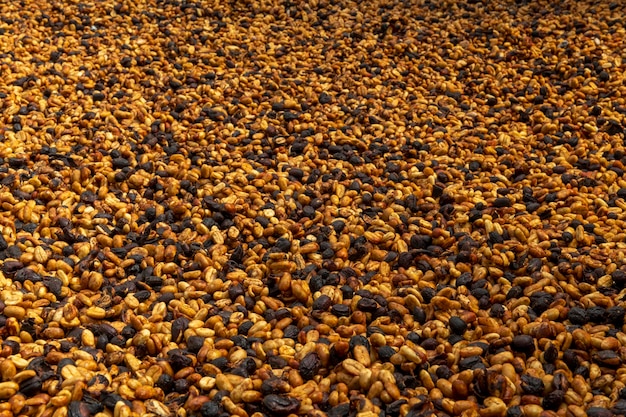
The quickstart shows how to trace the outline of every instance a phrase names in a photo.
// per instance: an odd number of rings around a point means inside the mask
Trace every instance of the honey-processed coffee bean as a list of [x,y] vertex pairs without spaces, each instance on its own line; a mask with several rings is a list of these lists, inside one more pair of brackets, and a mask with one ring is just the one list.
[[0,13],[0,108],[0,338],[0,407],[5,415],[221,416],[294,415],[480,415],[484,417],[623,414],[625,246],[625,142],[624,27],[621,2],[562,1],[430,2],[315,0],[300,5],[293,2],[67,2],[63,5],[28,0],[5,3]]

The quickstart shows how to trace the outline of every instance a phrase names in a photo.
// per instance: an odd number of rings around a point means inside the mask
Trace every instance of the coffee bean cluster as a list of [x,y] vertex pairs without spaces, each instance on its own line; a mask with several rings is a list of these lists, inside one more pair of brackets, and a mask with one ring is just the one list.
[[626,414],[626,231],[626,83],[625,6],[620,1],[432,0],[243,0],[111,0],[43,1],[23,0],[3,3],[0,18],[0,417],[203,417],[324,416],[607,417]]

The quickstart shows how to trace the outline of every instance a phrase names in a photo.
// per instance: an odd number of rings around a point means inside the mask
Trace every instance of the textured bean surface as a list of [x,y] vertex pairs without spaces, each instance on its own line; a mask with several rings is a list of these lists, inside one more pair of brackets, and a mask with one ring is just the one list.
[[422,0],[322,1],[42,1],[2,1],[0,29],[0,416],[86,417],[177,416],[471,416],[488,417],[609,416],[626,414],[626,341],[624,289],[626,285],[626,165],[625,6],[621,1],[437,1]]

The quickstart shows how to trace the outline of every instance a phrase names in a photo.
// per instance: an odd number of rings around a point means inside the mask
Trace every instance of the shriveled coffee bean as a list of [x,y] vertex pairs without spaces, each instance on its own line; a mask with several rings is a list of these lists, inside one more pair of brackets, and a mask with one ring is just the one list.
[[576,324],[583,325],[587,323],[589,319],[587,313],[585,309],[580,307],[574,307],[569,310],[568,314],[568,318],[572,324]]
[[309,380],[313,378],[318,372],[321,367],[321,362],[319,357],[316,352],[311,352],[306,355],[300,362],[298,370],[302,376],[305,380]]
[[539,378],[534,377],[526,374],[521,376],[521,387],[524,393],[531,395],[541,396],[545,388],[543,381]]
[[275,415],[287,415],[296,412],[300,407],[300,401],[294,398],[276,395],[274,394],[270,394],[265,396],[263,400],[263,404],[267,409],[271,413]]
[[555,390],[545,396],[542,401],[542,408],[550,410],[554,410],[558,409],[560,405],[563,401],[565,393],[560,390]]

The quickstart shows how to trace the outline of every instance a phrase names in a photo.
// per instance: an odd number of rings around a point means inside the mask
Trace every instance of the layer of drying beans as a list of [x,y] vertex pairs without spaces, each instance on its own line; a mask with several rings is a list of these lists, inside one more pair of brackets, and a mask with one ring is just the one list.
[[624,329],[626,272],[626,164],[625,5],[620,1],[251,0],[247,1],[126,0],[22,1],[3,2],[0,19],[0,416],[85,417],[359,416],[604,417],[626,414],[626,333]]

